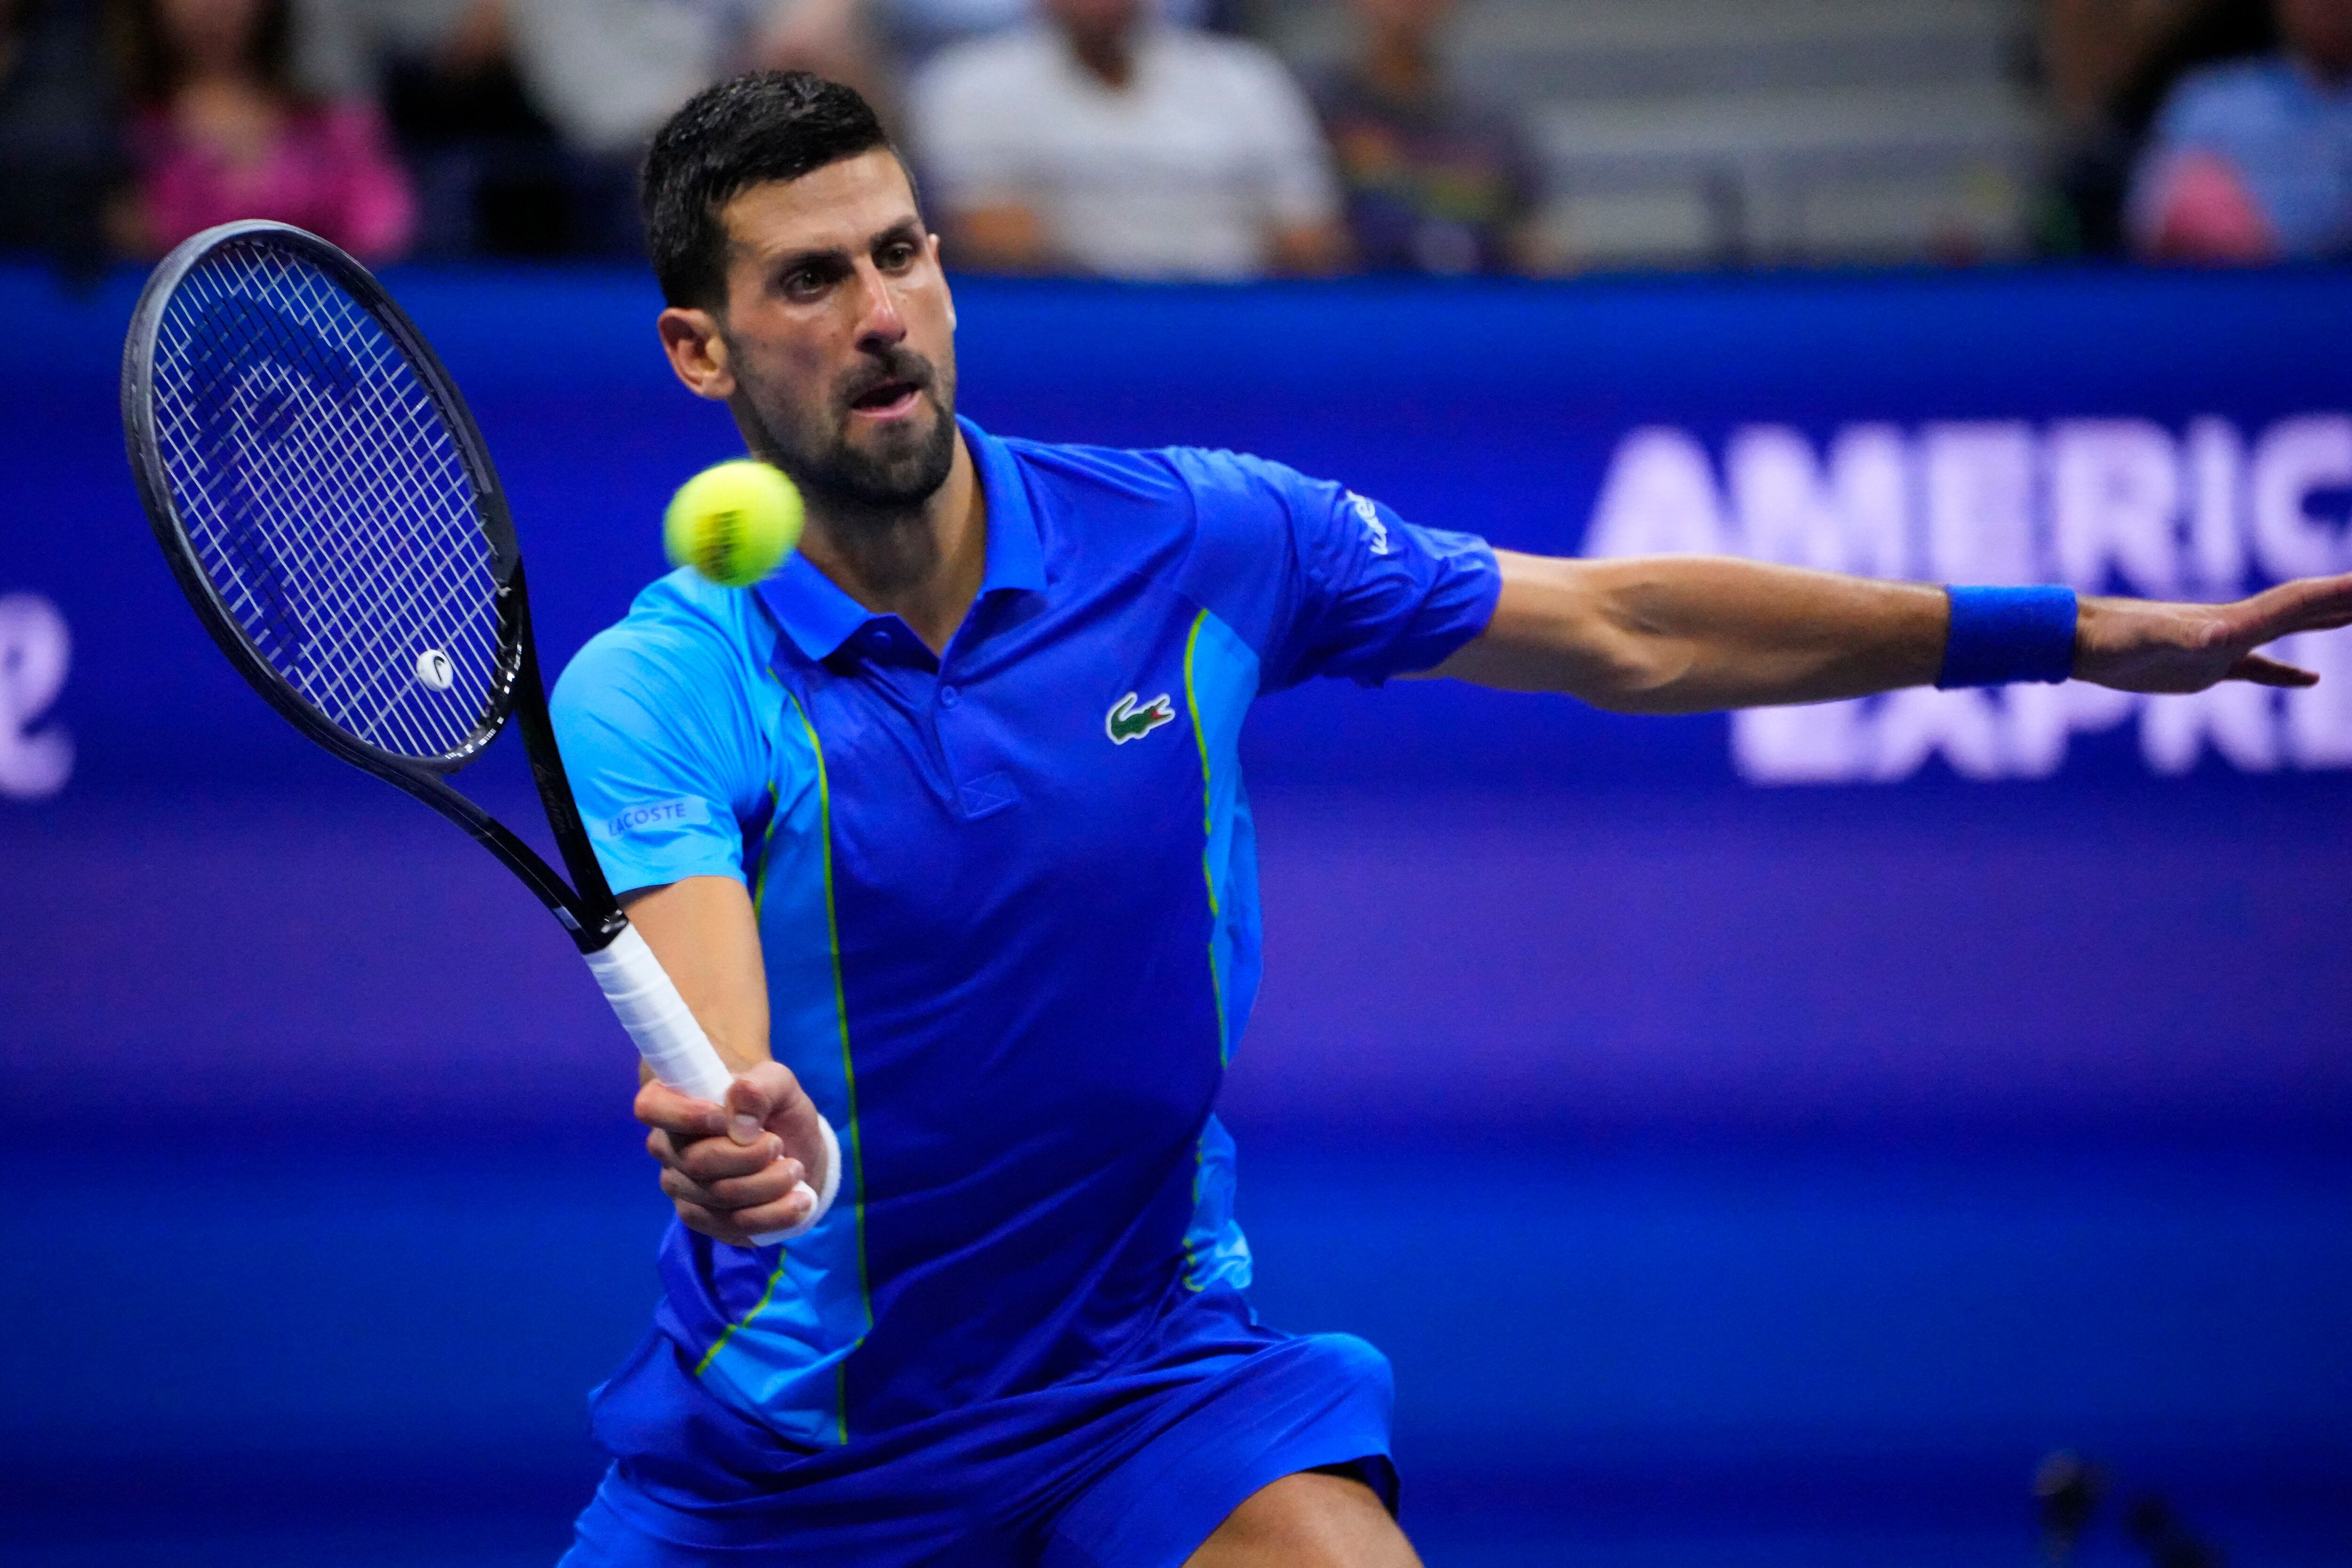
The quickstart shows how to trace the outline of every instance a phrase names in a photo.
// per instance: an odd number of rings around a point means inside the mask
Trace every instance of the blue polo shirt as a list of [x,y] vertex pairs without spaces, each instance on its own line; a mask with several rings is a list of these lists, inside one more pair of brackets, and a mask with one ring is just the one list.
[[570,664],[553,694],[554,721],[581,808],[616,889],[715,874],[744,880],[756,905],[772,1005],[772,1047],[842,1134],[842,1194],[823,1225],[789,1246],[739,1250],[674,1226],[664,1243],[659,1325],[710,1394],[789,1443],[824,1445],[1090,1375],[1140,1342],[1184,1294],[1243,1289],[1250,1254],[1234,1218],[1233,1144],[1210,1111],[1258,984],[1259,927],[1252,824],[1237,766],[1238,732],[1252,700],[1320,674],[1372,681],[1432,667],[1486,626],[1500,582],[1492,552],[1478,539],[1413,527],[1377,503],[1257,458],[1202,450],[1118,451],[995,439],[963,423],[987,508],[986,567],[977,600],[940,659],[897,616],[871,614],[798,555],[756,589],[725,590],[684,571],[657,581]]

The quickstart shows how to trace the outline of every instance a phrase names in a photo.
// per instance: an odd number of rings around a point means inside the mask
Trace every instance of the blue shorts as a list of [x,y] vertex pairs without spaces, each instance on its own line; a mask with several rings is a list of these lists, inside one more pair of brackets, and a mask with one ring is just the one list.
[[984,1568],[1176,1568],[1249,1495],[1286,1474],[1350,1464],[1394,1511],[1398,1487],[1389,1454],[1393,1382],[1385,1357],[1363,1341],[1346,1335],[1285,1336],[1255,1324],[1239,1294],[1215,1289],[1181,1301],[1150,1338],[1097,1377],[979,1404],[826,1449],[792,1443],[733,1412],[703,1389],[668,1339],[656,1331],[594,1399],[596,1429],[614,1461],[576,1529],[563,1568],[908,1567],[934,1563]]

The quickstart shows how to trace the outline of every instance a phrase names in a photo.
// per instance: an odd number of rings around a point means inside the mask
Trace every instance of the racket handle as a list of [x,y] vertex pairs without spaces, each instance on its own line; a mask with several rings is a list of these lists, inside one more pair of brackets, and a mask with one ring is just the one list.
[[[626,926],[604,949],[583,955],[611,1006],[657,1079],[673,1089],[724,1106],[733,1077],[655,954],[634,927]],[[808,1219],[794,1227],[754,1236],[758,1245],[772,1245],[804,1235],[822,1218],[838,1190],[840,1160],[837,1141],[830,1126],[820,1118],[827,1163],[825,1191],[818,1195],[804,1180],[798,1187],[818,1200]]]

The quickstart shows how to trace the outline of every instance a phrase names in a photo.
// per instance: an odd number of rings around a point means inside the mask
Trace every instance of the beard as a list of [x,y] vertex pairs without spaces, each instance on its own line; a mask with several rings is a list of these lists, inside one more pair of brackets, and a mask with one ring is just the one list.
[[[957,437],[953,415],[956,378],[951,360],[944,369],[904,346],[892,346],[845,373],[816,405],[795,407],[791,400],[759,381],[740,352],[730,355],[747,399],[756,455],[786,472],[815,505],[844,521],[888,524],[913,515],[944,484],[951,470]],[[930,419],[911,418],[899,427],[874,430],[866,445],[852,442],[853,405],[860,399],[901,384],[918,389],[918,409],[928,408]]]

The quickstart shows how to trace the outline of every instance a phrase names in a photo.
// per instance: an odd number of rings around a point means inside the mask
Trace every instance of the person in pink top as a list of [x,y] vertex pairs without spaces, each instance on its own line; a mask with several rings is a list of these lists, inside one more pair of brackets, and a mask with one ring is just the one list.
[[269,217],[309,228],[370,262],[396,258],[408,248],[416,224],[415,197],[377,112],[367,103],[320,103],[296,89],[290,68],[289,0],[132,0],[129,11],[127,72],[138,111],[131,140],[140,175],[127,237],[136,249],[156,254],[205,227],[239,218]]

